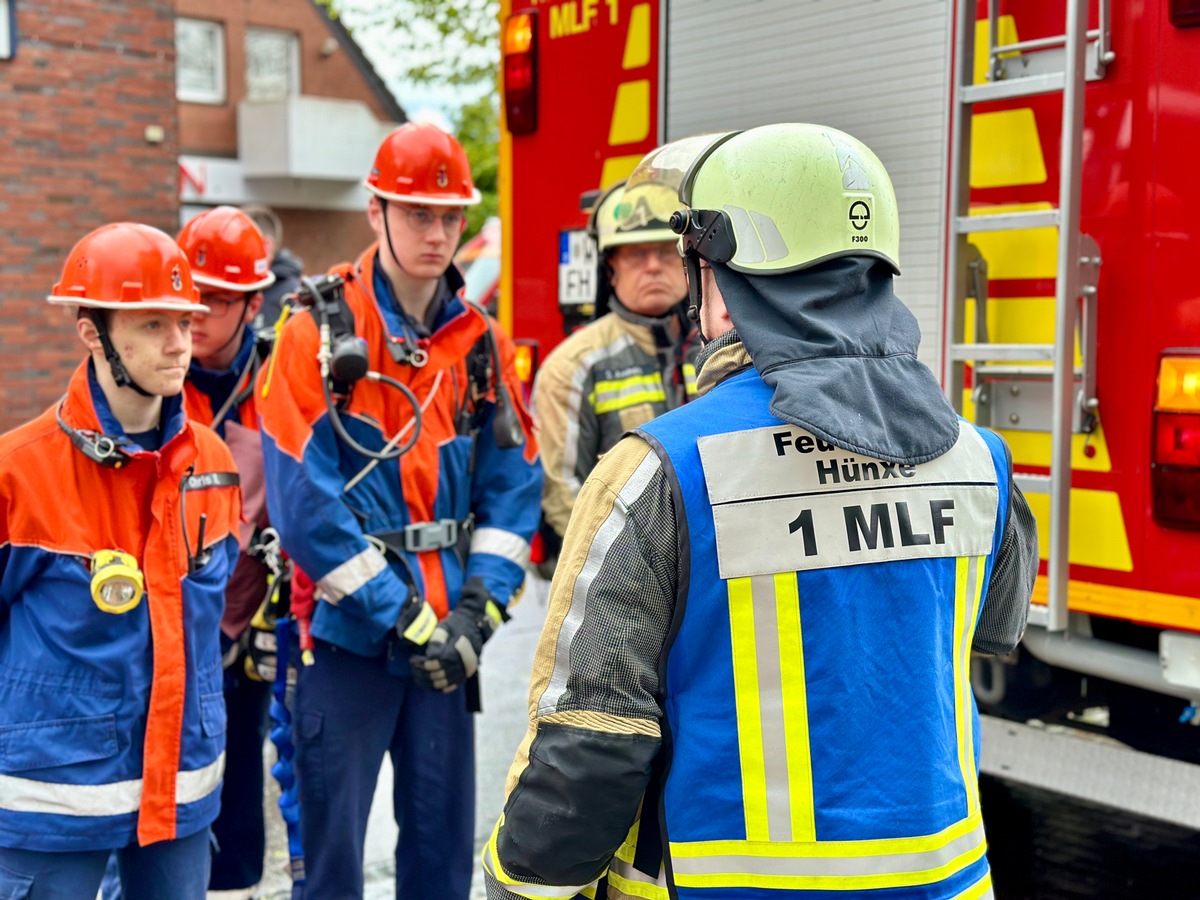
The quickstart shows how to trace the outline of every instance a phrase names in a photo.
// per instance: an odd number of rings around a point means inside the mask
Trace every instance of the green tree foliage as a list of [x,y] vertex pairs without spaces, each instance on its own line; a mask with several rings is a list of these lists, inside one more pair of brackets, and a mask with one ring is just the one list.
[[[477,98],[465,101],[451,117],[455,132],[468,154],[476,184],[484,197],[481,204],[468,210],[467,237],[477,232],[487,217],[498,213],[497,182],[499,124],[498,112],[499,0],[314,0],[357,37],[385,35],[388,56],[400,78],[413,84],[457,87],[465,97]],[[404,106],[404,96],[396,98]]]
[[498,214],[498,148],[499,130],[497,97],[495,90],[461,107],[454,119],[455,133],[463,145],[470,161],[475,182],[482,195],[482,203],[468,209],[468,235],[476,233],[480,229],[487,218]]
[[314,0],[353,31],[388,31],[390,51],[402,60],[402,69],[407,80],[420,84],[475,86],[495,82],[499,56],[499,0]]

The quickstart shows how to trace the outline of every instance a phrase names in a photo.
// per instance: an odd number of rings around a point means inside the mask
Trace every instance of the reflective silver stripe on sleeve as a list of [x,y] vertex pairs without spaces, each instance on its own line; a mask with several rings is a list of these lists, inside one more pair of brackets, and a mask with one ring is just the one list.
[[561,697],[565,691],[570,670],[570,648],[574,637],[585,618],[589,590],[610,548],[624,528],[627,509],[644,491],[661,464],[654,451],[648,453],[614,499],[612,510],[595,534],[582,568],[573,586],[571,605],[560,630],[556,647],[554,669],[547,688],[539,700],[537,708],[539,714],[554,712]]
[[[977,819],[973,828],[941,845],[924,851],[844,856],[829,855],[820,842],[804,844],[773,843],[769,845],[773,855],[721,854],[687,855],[687,844],[672,844],[672,868],[678,879],[700,876],[831,878],[881,877],[928,872],[949,866],[962,857],[968,857],[963,863],[964,867],[974,861],[973,850],[982,855],[985,840],[983,822]],[[903,843],[899,841],[867,841],[863,844]],[[950,873],[940,872],[935,879],[940,880]]]
[[388,568],[386,559],[381,552],[371,545],[361,552],[343,563],[315,583],[322,599],[336,605],[342,598],[355,592]]
[[571,491],[573,495],[577,497],[582,487],[582,481],[576,472],[579,453],[579,423],[583,404],[586,398],[584,384],[597,361],[625,350],[634,345],[633,339],[625,333],[611,344],[596,349],[581,358],[572,379],[567,401],[566,432],[560,469],[560,475]]
[[529,561],[531,549],[529,543],[517,534],[496,527],[479,527],[473,533],[470,545],[470,554],[485,553],[502,557],[523,568]]
[[[87,817],[126,814],[139,811],[143,788],[142,778],[99,785],[65,784],[39,781],[0,774],[0,808],[16,812]],[[177,772],[176,777],[176,803],[183,805],[204,799],[220,786],[226,757],[223,752],[215,761],[200,769]]]

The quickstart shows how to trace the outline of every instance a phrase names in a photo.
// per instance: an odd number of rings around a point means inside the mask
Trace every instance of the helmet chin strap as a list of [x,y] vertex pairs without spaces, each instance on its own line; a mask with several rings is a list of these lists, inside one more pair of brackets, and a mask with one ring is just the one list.
[[388,201],[383,198],[379,198],[387,243],[389,252],[400,271],[409,276],[409,274],[400,261],[395,251],[390,233],[390,230],[387,213],[388,207]]
[[155,396],[145,390],[133,380],[120,358],[110,338],[100,310],[96,309],[89,309],[89,316],[96,328],[114,381],[118,387],[128,387],[147,398]]

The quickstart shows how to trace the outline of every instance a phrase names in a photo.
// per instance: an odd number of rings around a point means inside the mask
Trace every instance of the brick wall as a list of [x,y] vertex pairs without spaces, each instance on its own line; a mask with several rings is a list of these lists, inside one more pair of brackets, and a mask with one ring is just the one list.
[[[40,413],[63,393],[69,374],[83,356],[69,313],[44,302],[73,243],[85,233],[110,221],[134,219],[174,233],[178,220],[178,129],[175,97],[174,0],[21,0],[16,5],[17,48],[13,60],[0,60],[0,430],[6,430]],[[164,130],[162,143],[148,143],[145,130],[154,125]]]

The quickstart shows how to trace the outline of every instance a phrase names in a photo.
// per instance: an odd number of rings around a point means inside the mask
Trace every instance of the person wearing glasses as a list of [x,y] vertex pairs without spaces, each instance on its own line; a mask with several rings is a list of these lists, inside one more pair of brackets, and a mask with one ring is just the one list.
[[[513,343],[483,310],[462,300],[463,280],[451,261],[465,227],[465,208],[481,201],[459,141],[431,124],[407,123],[384,138],[364,183],[370,194],[366,216],[378,239],[355,262],[333,268],[334,281],[310,284],[322,298],[288,317],[259,389],[268,508],[285,550],[315,583],[314,663],[299,670],[293,716],[307,897],[362,897],[365,827],[382,759],[389,753],[393,766],[397,896],[468,900],[474,839],[474,710],[482,646],[507,615],[503,609],[522,586],[542,488],[541,466],[515,368]],[[322,371],[318,352],[358,362],[357,372]]]
[[227,583],[234,569],[241,507],[233,456],[216,435],[190,421],[181,395],[190,360],[192,319],[207,312],[192,282],[188,261],[169,235],[143,224],[113,223],[91,232],[74,245],[47,300],[75,312],[74,328],[87,352],[60,401],[38,418],[0,437],[0,898],[95,898],[112,854],[118,886],[127,899],[204,900],[210,863],[210,826],[218,814],[226,735],[219,628]]
[[598,319],[572,334],[548,355],[538,372],[533,393],[533,406],[545,471],[540,532],[547,559],[538,570],[548,578],[580,488],[602,454],[612,449],[625,432],[689,401],[696,393],[694,359],[700,348],[699,332],[685,314],[686,283],[676,237],[666,222],[679,205],[675,191],[667,185],[652,183],[630,185],[618,181],[599,198],[589,218],[588,229],[601,254],[597,299]]
[[627,435],[594,469],[576,503],[532,672],[529,729],[510,772],[505,809],[483,854],[489,900],[521,898],[863,898],[944,900],[993,897],[978,790],[979,724],[970,682],[971,653],[1007,654],[1022,637],[1038,566],[1036,523],[1014,479],[1009,449],[1000,436],[957,417],[933,373],[918,360],[919,324],[893,288],[900,266],[899,215],[893,186],[882,163],[863,142],[833,128],[795,122],[679,141],[640,164],[661,180],[674,176],[684,208],[670,218],[685,256],[690,304],[707,340],[698,362],[700,397]]
[[212,428],[229,445],[239,470],[244,503],[238,563],[228,590],[221,626],[225,668],[224,693],[227,715],[226,768],[221,797],[221,812],[212,827],[215,847],[209,886],[212,891],[240,892],[229,896],[248,896],[262,878],[265,847],[263,751],[271,686],[256,669],[248,647],[255,634],[250,624],[267,593],[269,570],[263,555],[263,531],[268,525],[263,484],[262,449],[253,387],[256,375],[271,351],[269,338],[257,336],[251,325],[263,303],[263,291],[274,283],[269,249],[261,231],[245,212],[229,206],[217,206],[187,221],[176,240],[191,264],[193,279],[209,312],[192,315],[193,354],[184,390],[189,418]]

